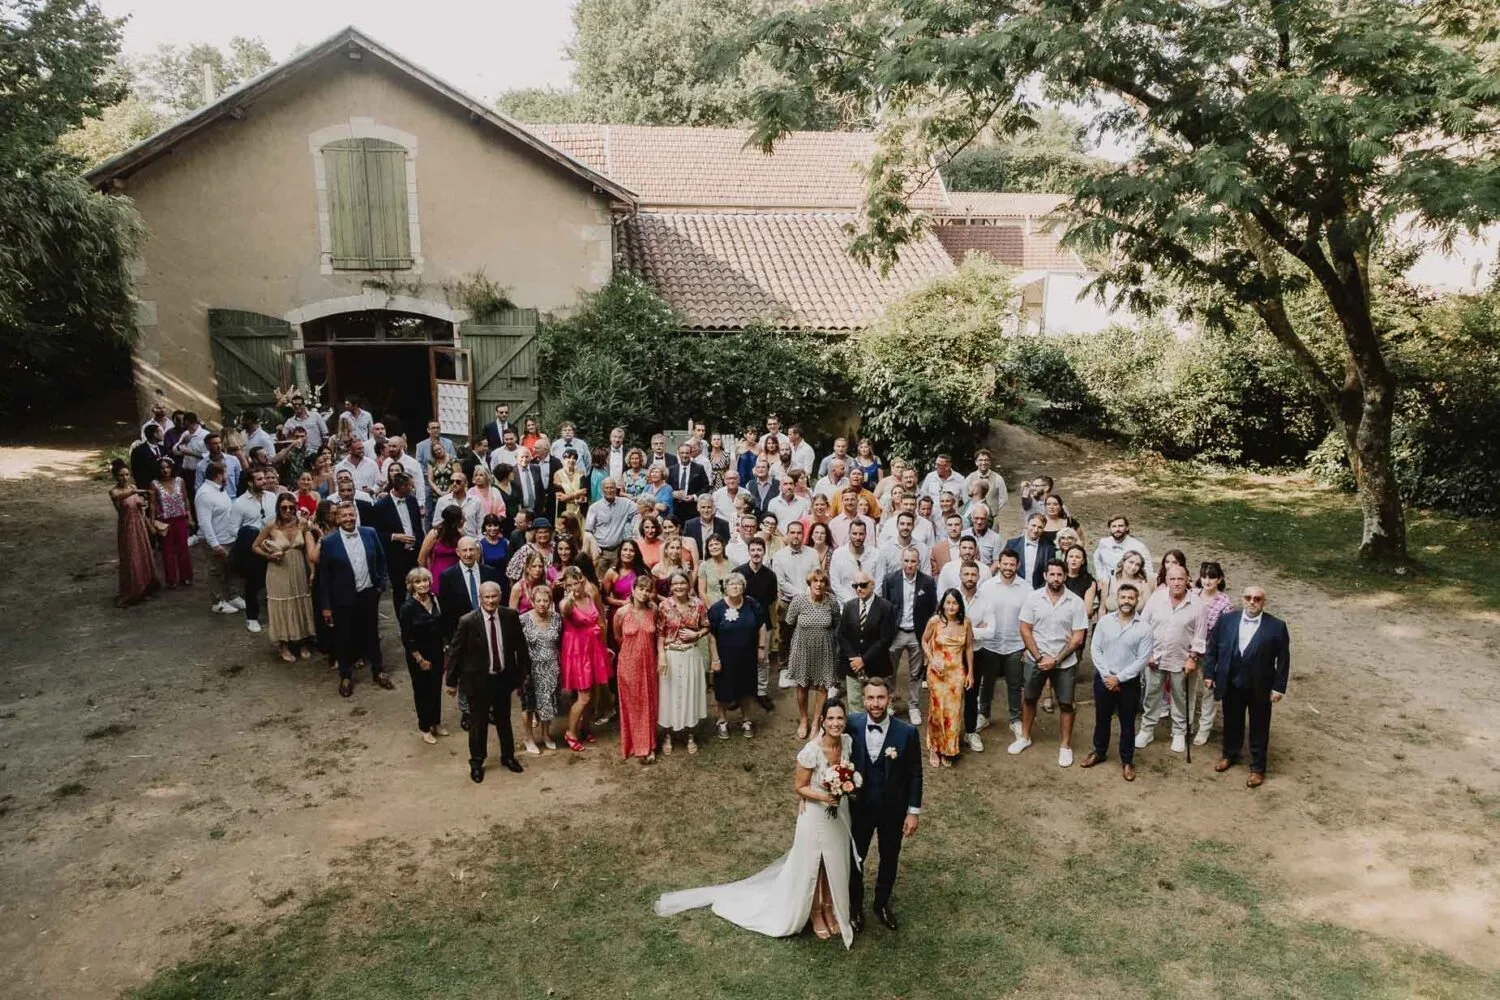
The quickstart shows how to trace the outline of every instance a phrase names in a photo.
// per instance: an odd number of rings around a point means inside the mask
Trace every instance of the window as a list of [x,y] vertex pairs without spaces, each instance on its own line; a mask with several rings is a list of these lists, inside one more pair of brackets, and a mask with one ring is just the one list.
[[327,190],[332,267],[337,270],[401,270],[413,267],[411,243],[406,149],[394,142],[372,138],[341,139],[322,147]]

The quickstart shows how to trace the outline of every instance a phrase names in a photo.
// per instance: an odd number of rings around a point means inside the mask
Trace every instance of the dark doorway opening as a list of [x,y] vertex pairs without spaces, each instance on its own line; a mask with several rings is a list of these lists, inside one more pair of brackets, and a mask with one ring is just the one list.
[[357,395],[365,399],[365,407],[378,421],[385,423],[388,435],[422,436],[433,413],[429,369],[429,347],[425,344],[349,346],[333,348],[339,407],[349,395]]

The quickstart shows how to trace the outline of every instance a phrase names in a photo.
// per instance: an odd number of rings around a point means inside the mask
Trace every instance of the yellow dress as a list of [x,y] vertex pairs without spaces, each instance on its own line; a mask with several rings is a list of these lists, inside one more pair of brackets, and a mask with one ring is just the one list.
[[[566,469],[559,469],[555,475],[554,480],[561,493],[574,493],[581,490],[584,476],[581,470],[576,469],[570,477]],[[566,514],[581,516],[581,506],[576,500],[564,503],[559,502],[556,513],[559,518]]]
[[941,629],[934,640],[936,656],[928,656],[927,675],[930,697],[927,738],[928,749],[945,756],[957,756],[960,752],[960,741],[963,725],[964,671],[963,653],[965,641],[963,636],[949,636]]

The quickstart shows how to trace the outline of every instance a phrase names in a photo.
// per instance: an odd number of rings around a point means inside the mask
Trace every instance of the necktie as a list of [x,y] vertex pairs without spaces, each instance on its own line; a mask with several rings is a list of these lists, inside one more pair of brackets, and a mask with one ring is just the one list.
[[533,492],[532,488],[533,480],[531,467],[528,467],[527,473],[523,479],[523,502],[525,507],[529,508],[533,507]]
[[490,674],[499,674],[500,656],[500,648],[496,628],[496,617],[493,613],[487,616],[489,621],[490,665]]
[[685,493],[687,489],[687,483],[689,471],[688,463],[683,462],[680,473],[680,490]]
[[865,628],[867,622],[868,612],[868,601],[863,601],[860,606],[859,623],[861,630]]
[[471,603],[471,608],[479,608],[479,602],[477,592],[476,575],[474,567],[469,567],[465,569],[468,580],[468,586]]

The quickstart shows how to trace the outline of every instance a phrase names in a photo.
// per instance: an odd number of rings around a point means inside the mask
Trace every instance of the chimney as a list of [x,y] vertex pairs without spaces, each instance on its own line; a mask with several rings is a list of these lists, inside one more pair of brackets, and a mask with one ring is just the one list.
[[205,62],[202,67],[202,79],[203,105],[211,104],[217,98],[213,66],[209,63]]

